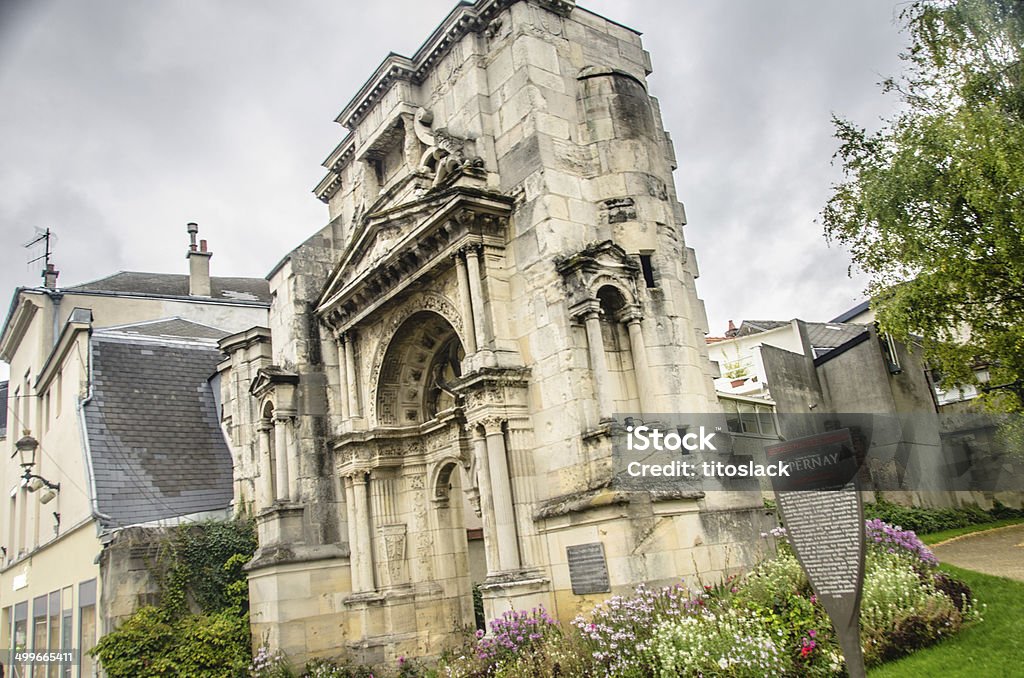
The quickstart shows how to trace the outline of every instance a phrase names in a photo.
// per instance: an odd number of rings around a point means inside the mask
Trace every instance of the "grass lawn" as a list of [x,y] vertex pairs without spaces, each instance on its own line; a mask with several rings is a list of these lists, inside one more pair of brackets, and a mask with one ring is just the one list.
[[1000,527],[1024,523],[1024,518],[1015,518],[974,525],[937,532],[918,536],[926,545],[933,545],[950,539],[959,536],[976,532],[984,531]]
[[984,604],[983,621],[963,630],[957,635],[935,646],[921,650],[900,660],[883,665],[869,672],[870,678],[940,676],[944,678],[978,678],[1024,676],[1024,634],[1020,633],[1024,620],[1024,583],[942,564],[942,569],[970,584],[975,597]]

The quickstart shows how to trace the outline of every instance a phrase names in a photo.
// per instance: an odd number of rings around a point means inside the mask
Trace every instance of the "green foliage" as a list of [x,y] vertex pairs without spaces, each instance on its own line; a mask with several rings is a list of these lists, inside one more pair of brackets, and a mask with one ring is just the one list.
[[254,527],[250,521],[231,521],[178,526],[170,533],[162,546],[156,569],[161,585],[159,605],[141,608],[115,630],[102,638],[93,651],[109,678],[119,678],[188,676],[192,678],[241,678],[248,675],[250,648],[247,582],[243,567],[251,558],[256,546]]
[[[918,572],[897,554],[870,552],[867,559],[861,606],[862,641],[866,663],[873,664],[891,660],[932,644],[959,631],[963,623],[977,618],[977,606],[970,596],[970,589],[962,583],[942,580],[943,587],[936,586],[938,579],[922,580]],[[958,598],[956,602],[946,592],[955,592]]]
[[892,525],[898,525],[907,530],[912,530],[920,534],[925,534],[988,523],[1001,519],[1016,518],[1024,518],[1024,510],[1010,508],[996,502],[990,512],[977,507],[941,508],[908,507],[882,500],[864,505],[865,517],[869,519],[877,518]]
[[218,611],[242,604],[241,595],[247,602],[247,586],[243,568],[258,547],[253,522],[237,520],[184,525],[177,528],[172,538],[166,541],[159,558],[163,573],[161,584],[162,607],[179,614],[195,611]]
[[912,44],[902,57],[909,68],[904,76],[884,82],[884,90],[899,94],[904,104],[902,111],[873,134],[843,119],[834,119],[844,174],[822,214],[826,236],[850,249],[856,267],[870,275],[869,294],[881,329],[906,342],[920,337],[927,359],[953,383],[973,383],[973,364],[990,364],[993,384],[1013,384],[994,404],[1010,411],[1024,406],[1020,381],[1024,374],[1024,230],[1024,4],[1014,0],[928,0],[910,4],[900,13]]
[[1024,616],[1024,583],[944,565],[941,568],[953,577],[966,583],[977,597],[986,601],[984,620],[965,628],[958,634],[936,645],[916,652],[902,659],[878,667],[870,673],[871,678],[903,678],[909,676],[942,676],[946,678],[978,678],[992,676],[1012,676],[1020,674],[1021,658],[1024,654],[1024,636],[1020,632],[1020,623]]

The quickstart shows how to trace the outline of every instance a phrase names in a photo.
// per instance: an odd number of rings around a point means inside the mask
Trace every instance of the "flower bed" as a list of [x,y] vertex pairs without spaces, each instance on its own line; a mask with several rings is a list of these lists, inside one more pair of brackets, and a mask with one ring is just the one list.
[[[842,658],[831,625],[785,539],[785,530],[779,528],[764,536],[777,540],[778,555],[759,564],[748,575],[694,591],[680,584],[655,590],[641,585],[631,596],[614,596],[564,627],[557,625],[543,609],[509,613],[491,624],[491,634],[479,638],[462,652],[441,661],[436,674],[456,678],[525,678],[529,676],[602,676],[610,678],[634,678],[688,676],[842,676]],[[868,665],[887,661],[956,633],[964,624],[980,618],[979,606],[965,584],[937,571],[935,557],[914,533],[875,519],[866,522],[867,553],[862,604],[862,640]]]

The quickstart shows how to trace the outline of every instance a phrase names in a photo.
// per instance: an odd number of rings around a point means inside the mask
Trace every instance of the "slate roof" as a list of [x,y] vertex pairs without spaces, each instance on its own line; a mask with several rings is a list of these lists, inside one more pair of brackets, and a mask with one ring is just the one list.
[[851,323],[806,323],[808,339],[812,347],[832,349],[844,344],[867,331],[866,325]]
[[107,333],[116,332],[129,336],[139,336],[161,338],[218,340],[231,333],[221,329],[176,317],[147,322],[138,323],[101,330]]
[[[91,400],[84,406],[85,425],[95,482],[98,508],[104,528],[126,526],[226,508],[232,499],[232,459],[218,422],[217,404],[208,380],[222,356],[212,339],[176,339],[132,334],[129,330],[154,326],[152,322],[138,325],[94,332],[91,338],[93,365],[93,388]],[[195,323],[174,319],[166,324],[185,332]]]
[[870,308],[870,299],[862,302],[832,319],[832,323],[841,322],[845,322],[858,315],[866,311]]
[[[867,332],[867,328],[864,324],[833,322],[826,323],[812,322],[805,322],[809,342],[814,351],[815,358],[825,355],[831,350],[841,346]],[[741,326],[737,336],[749,336],[779,328],[789,326],[792,321],[757,320],[753,321],[744,320]]]
[[736,336],[747,336],[774,329],[790,325],[790,321],[758,320],[743,320]]
[[[179,297],[193,299],[189,294],[189,276],[185,274],[169,274],[122,271],[110,276],[63,289],[67,291],[132,294],[138,294],[165,297]],[[268,282],[261,278],[231,277],[211,277],[211,298],[216,300],[270,304],[271,299]]]

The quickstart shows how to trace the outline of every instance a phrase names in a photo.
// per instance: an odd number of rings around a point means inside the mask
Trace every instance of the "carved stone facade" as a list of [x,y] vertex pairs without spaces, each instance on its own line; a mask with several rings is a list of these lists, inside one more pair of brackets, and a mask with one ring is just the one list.
[[567,546],[603,543],[611,592],[629,590],[638,583],[674,580],[698,570],[707,580],[744,563],[757,532],[758,506],[712,501],[697,494],[618,493],[611,488],[611,445],[623,413],[718,412],[705,345],[706,317],[695,290],[696,262],[683,240],[684,213],[673,188],[674,153],[646,84],[651,65],[637,33],[562,0],[480,0],[458,6],[413,57],[389,56],[336,119],[351,131],[323,163],[329,172],[314,192],[329,207],[330,223],[282,261],[269,277],[274,294],[269,331],[225,339],[222,384],[235,426],[238,497],[257,514],[261,546],[249,568],[254,640],[282,649],[296,660],[348,651],[369,662],[438,654],[474,624],[472,587],[480,586],[488,616],[541,604],[566,619],[604,596],[575,594],[570,581]]

